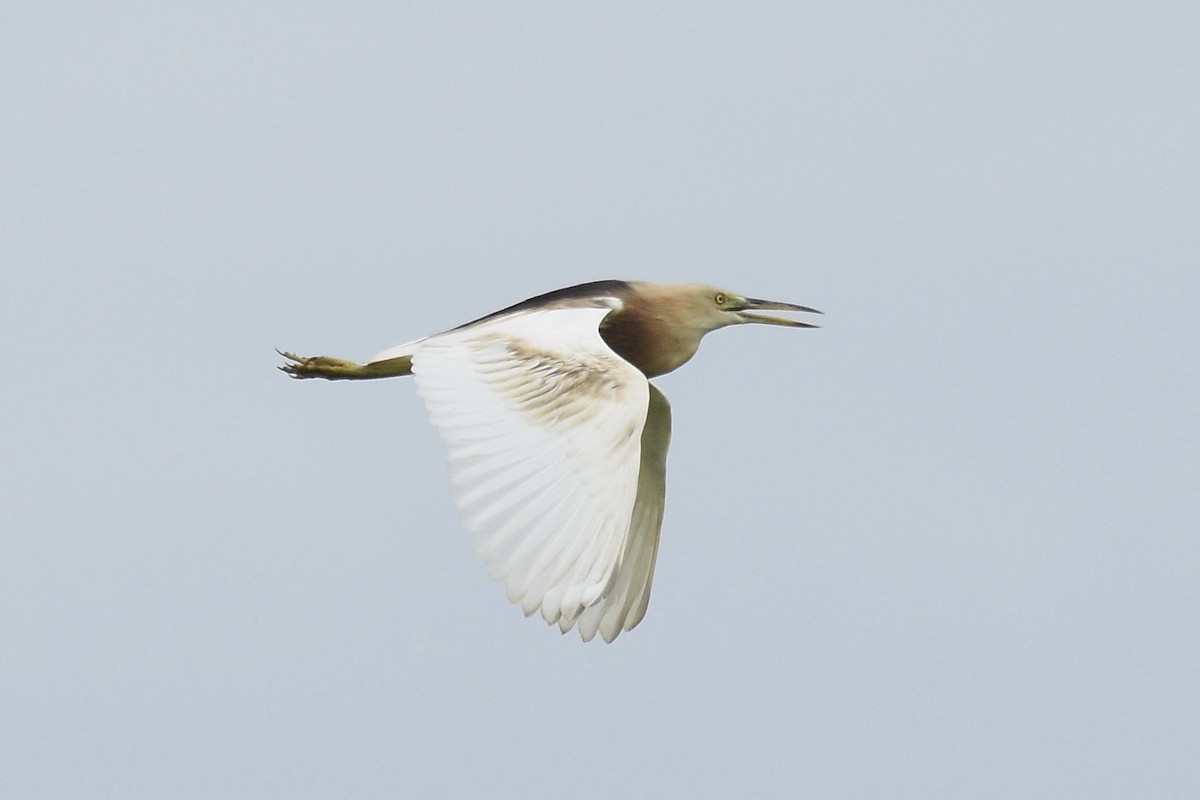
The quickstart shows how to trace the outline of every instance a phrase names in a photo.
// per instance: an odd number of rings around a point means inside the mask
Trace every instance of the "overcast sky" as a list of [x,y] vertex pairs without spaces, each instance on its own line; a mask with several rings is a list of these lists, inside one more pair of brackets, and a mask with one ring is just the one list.
[[[761,797],[931,798],[1198,797],[1200,790],[1200,8],[1194,3],[1041,2],[1006,3],[310,4],[11,4],[0,12],[0,442],[0,796],[16,798]],[[667,511],[649,616],[614,644],[584,643],[521,615],[487,577],[450,500],[442,449],[411,382],[297,383],[277,372],[274,347],[358,358],[555,288],[601,278],[702,281],[826,311],[819,332],[750,326],[713,333],[687,367],[658,381],[675,409]]]

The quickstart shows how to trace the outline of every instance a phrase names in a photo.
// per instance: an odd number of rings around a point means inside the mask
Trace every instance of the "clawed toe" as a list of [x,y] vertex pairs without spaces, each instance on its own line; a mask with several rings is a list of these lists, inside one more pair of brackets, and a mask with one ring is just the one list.
[[331,380],[342,379],[353,377],[362,370],[362,366],[350,360],[324,356],[305,357],[286,351],[276,350],[276,352],[290,362],[279,366],[278,369],[291,377],[299,379],[316,378],[323,378]]
[[277,347],[276,352],[281,356],[291,362],[278,366],[279,370],[284,372],[295,379],[314,377],[309,368],[309,363],[312,359],[299,356],[291,352],[279,350]]

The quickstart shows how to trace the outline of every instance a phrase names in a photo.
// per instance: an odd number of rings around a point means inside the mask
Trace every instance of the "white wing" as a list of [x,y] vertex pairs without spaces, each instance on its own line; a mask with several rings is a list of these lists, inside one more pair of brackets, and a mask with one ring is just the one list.
[[638,489],[620,570],[613,588],[603,600],[584,611],[579,620],[579,630],[585,641],[590,641],[598,629],[606,641],[611,643],[622,630],[631,630],[640,622],[646,613],[657,552],[665,502],[666,461],[671,429],[670,407],[665,396],[653,384],[649,384],[650,396],[648,415],[642,435]]
[[[638,600],[621,600],[621,610],[600,602],[628,583],[621,572],[624,559],[631,558],[649,583],[645,545],[631,548],[628,535],[638,493],[642,435],[650,402],[650,386],[641,372],[612,352],[599,336],[599,324],[612,308],[606,307],[544,309],[505,315],[431,337],[414,347],[413,373],[432,420],[447,445],[454,498],[492,577],[505,583],[511,601],[519,602],[527,615],[539,609],[546,621],[567,632],[588,608],[598,608],[597,617],[582,632],[589,639],[606,619],[635,620]],[[648,554],[652,570],[653,545]]]

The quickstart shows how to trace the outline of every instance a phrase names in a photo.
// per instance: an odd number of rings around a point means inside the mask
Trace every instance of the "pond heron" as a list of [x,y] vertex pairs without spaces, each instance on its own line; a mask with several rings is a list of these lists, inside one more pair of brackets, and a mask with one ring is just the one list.
[[608,643],[643,620],[648,603],[665,501],[665,466],[671,426],[667,397],[647,380],[678,368],[693,357],[705,333],[745,322],[813,329],[811,323],[754,312],[777,311],[820,313],[806,306],[748,298],[713,286],[608,280],[584,284],[540,295],[451,330],[392,348],[362,364],[337,358],[279,353],[289,362],[279,368],[294,378],[369,379],[413,375],[432,421],[447,446],[453,497],[491,576],[505,585],[509,599],[530,616],[536,611],[564,633],[576,626],[585,642],[599,633]]

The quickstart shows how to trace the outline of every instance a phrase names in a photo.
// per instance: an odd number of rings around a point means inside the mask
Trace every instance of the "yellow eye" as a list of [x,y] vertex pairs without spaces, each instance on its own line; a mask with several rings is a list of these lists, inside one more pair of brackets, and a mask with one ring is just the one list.
[[718,306],[722,306],[726,304],[727,300],[725,293],[717,293],[714,297],[714,301]]

